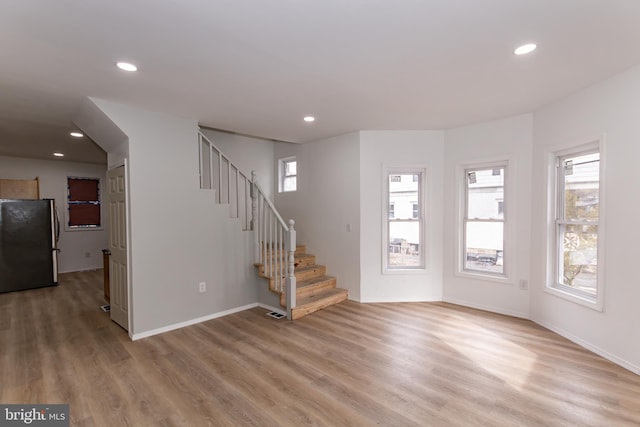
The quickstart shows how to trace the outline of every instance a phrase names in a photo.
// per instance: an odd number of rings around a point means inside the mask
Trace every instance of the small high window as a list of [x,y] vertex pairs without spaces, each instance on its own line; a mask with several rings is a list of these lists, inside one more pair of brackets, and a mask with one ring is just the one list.
[[288,157],[290,158],[281,159],[279,162],[279,192],[291,192],[297,190],[297,162],[295,157]]

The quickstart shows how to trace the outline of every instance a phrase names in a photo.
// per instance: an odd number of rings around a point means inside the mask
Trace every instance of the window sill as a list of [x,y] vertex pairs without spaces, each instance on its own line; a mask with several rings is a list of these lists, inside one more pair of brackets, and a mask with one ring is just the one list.
[[456,271],[455,276],[463,278],[489,282],[497,283],[505,285],[513,285],[514,283],[509,277],[505,276],[501,276],[479,273],[472,272],[468,271]]
[[595,297],[594,299],[584,296],[573,293],[551,285],[547,285],[545,288],[545,292],[555,296],[599,312],[603,312],[603,305],[602,298]]
[[426,268],[404,268],[390,269],[385,267],[383,270],[383,275],[425,275],[430,272]]
[[103,226],[97,227],[79,227],[77,228],[65,226],[64,228],[65,232],[69,232],[88,231],[103,231],[104,227]]

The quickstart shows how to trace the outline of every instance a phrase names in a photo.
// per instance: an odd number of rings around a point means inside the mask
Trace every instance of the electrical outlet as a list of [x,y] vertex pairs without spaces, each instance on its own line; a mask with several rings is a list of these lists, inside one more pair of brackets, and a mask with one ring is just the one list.
[[522,290],[528,290],[528,280],[524,279],[521,279],[519,282],[519,288]]
[[206,282],[200,282],[199,285],[199,292],[202,293],[206,291]]
[[85,252],[85,256],[86,258],[90,258],[91,257],[91,253],[89,252]]

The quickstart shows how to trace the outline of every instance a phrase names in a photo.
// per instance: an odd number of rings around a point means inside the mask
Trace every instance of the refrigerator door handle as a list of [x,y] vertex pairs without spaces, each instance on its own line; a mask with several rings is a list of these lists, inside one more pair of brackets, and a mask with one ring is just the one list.
[[59,240],[60,234],[60,221],[57,206],[56,207],[54,203],[54,221],[55,239],[55,243],[56,245]]

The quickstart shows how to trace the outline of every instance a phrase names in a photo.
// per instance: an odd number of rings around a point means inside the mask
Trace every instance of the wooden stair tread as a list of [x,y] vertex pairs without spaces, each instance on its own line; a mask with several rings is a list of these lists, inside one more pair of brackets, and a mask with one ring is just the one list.
[[[301,299],[308,296],[318,294],[327,291],[327,290],[336,288],[337,279],[335,277],[326,275],[317,277],[297,282],[296,287],[296,291],[297,299]],[[280,306],[286,307],[286,293],[280,293]]]
[[322,282],[325,282],[330,281],[337,278],[333,276],[324,275],[319,277],[301,281],[296,283],[297,290],[298,289],[304,288],[306,287],[310,287]]
[[332,288],[317,294],[308,296],[298,299],[296,307],[292,309],[292,319],[294,320],[340,302],[346,300],[348,296],[348,292],[346,289],[336,288]]
[[[348,290],[336,287],[337,279],[332,276],[326,275],[326,266],[316,264],[316,255],[306,253],[306,245],[297,245],[295,253],[295,275],[297,280],[296,295],[297,306],[292,309],[292,319],[298,319],[312,313],[345,300],[348,298]],[[269,289],[280,295],[280,304],[286,308],[286,294],[279,290],[274,289],[275,283],[282,283],[264,274],[265,269],[271,271],[270,264],[271,260],[282,255],[282,251],[266,247],[263,251],[264,263],[255,263],[260,276],[269,280]],[[283,274],[282,279],[285,279],[284,272],[277,271]]]
[[307,266],[302,266],[295,268],[295,272],[300,272],[317,269],[323,268],[327,268],[326,267],[321,265],[315,264]]

